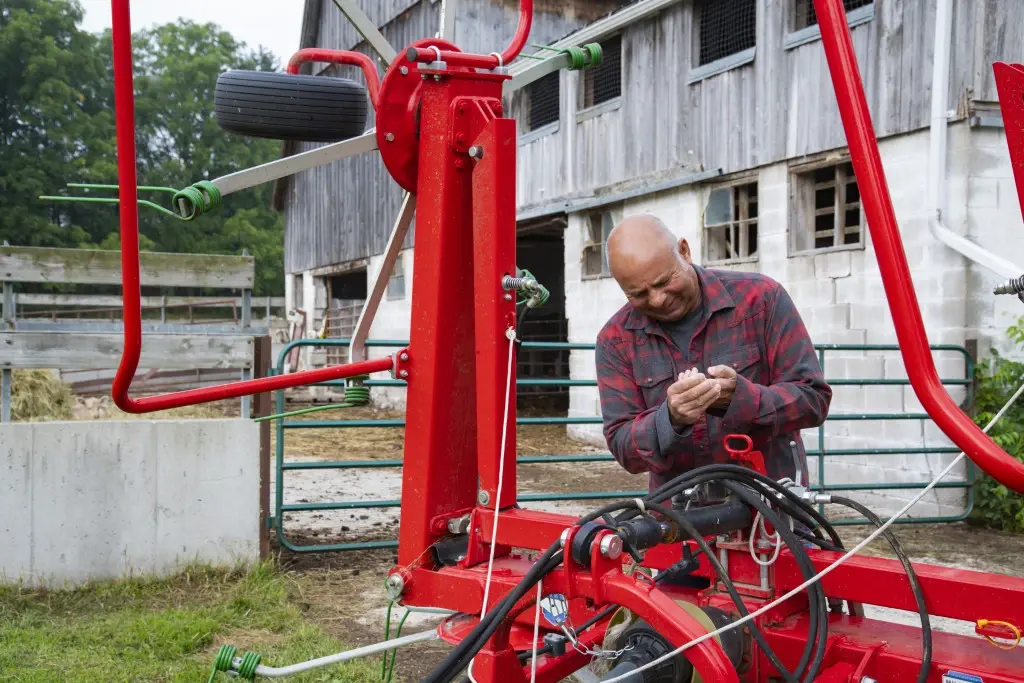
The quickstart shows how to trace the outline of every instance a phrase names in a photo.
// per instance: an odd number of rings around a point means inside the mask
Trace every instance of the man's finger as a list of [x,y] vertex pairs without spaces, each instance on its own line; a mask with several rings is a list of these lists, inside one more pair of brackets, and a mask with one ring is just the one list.
[[684,403],[691,403],[698,402],[700,398],[708,392],[712,391],[719,383],[714,380],[705,380],[693,386],[681,393],[681,398]]
[[731,379],[736,378],[737,374],[734,368],[728,365],[717,365],[708,369],[708,375],[716,378],[725,379]]
[[693,374],[681,373],[679,377],[667,390],[668,395],[678,394],[682,394],[692,388],[697,386],[706,381],[706,377],[702,374]]

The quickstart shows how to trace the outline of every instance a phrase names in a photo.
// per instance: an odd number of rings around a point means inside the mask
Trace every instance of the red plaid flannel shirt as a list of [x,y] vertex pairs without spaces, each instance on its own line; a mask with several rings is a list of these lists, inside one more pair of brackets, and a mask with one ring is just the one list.
[[[626,304],[609,320],[598,335],[596,353],[597,376],[605,436],[613,456],[629,473],[650,472],[649,484],[651,491],[681,473],[706,464],[730,462],[722,441],[727,434],[746,433],[763,454],[769,475],[777,479],[786,476],[806,482],[807,460],[799,430],[819,426],[826,418],[832,395],[803,322],[786,290],[778,283],[760,274],[705,269],[694,265],[703,293],[703,316],[694,333],[687,359],[659,324]],[[727,410],[713,409],[692,426],[678,431],[670,424],[665,390],[690,366],[704,372],[711,366],[729,364],[738,372],[736,389]]]

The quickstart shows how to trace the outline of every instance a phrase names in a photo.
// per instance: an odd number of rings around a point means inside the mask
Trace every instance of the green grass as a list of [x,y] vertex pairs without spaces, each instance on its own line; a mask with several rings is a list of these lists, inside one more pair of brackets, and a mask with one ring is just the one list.
[[[0,678],[10,683],[181,681],[206,683],[216,654],[221,644],[235,645],[241,654],[248,650],[261,653],[263,665],[282,666],[345,650],[346,646],[325,633],[319,626],[305,619],[293,600],[298,597],[298,584],[266,562],[248,570],[223,570],[193,567],[170,579],[99,582],[66,592],[0,586]],[[380,659],[368,658],[281,680],[309,682],[371,683],[380,680]],[[218,673],[217,681],[237,680]]]

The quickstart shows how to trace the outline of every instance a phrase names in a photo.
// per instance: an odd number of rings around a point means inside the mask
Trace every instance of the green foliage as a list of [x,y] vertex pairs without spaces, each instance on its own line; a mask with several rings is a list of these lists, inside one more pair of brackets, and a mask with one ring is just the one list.
[[[975,422],[984,428],[1024,382],[1024,364],[1003,357],[993,350],[992,357],[979,363]],[[1014,493],[984,473],[978,472],[975,488],[975,506],[972,515],[973,522],[994,528],[1024,533],[1024,496]],[[1024,402],[1018,399],[992,428],[988,433],[999,446],[1024,463]],[[1017,345],[1024,345],[1024,317],[1008,329],[1008,337]]]
[[[77,0],[9,0],[0,11],[0,238],[14,245],[117,249],[120,243],[117,205],[40,201],[39,195],[61,193],[69,182],[117,183],[110,32],[98,36],[79,30],[83,12]],[[279,62],[266,50],[253,51],[216,25],[181,21],[138,31],[134,36],[138,184],[179,188],[276,159],[280,143],[221,131],[212,111],[217,75],[229,69],[277,70]],[[245,249],[256,258],[256,295],[283,294],[283,218],[270,208],[271,184],[227,196],[221,213],[185,223],[142,207],[140,211],[140,246],[145,250],[179,253],[241,253]],[[167,195],[140,195],[168,206]]]
[[[340,651],[346,648],[301,613],[301,585],[267,562],[249,569],[227,570],[196,566],[166,580],[142,579],[97,582],[67,592],[0,587],[0,669],[7,681],[125,682],[147,680],[194,682],[207,680],[218,648],[224,643],[261,654],[264,665],[279,667]],[[379,679],[379,660],[368,658],[317,670],[288,680],[325,682],[370,683]],[[224,674],[218,674],[217,681],[232,680]]]

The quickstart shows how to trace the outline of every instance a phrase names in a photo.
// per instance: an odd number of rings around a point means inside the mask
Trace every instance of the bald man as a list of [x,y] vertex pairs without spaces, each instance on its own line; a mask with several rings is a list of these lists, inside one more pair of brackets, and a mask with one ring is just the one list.
[[722,442],[727,434],[747,434],[764,456],[768,474],[774,478],[789,477],[806,485],[807,464],[799,430],[819,426],[826,418],[832,395],[800,316],[783,286],[762,274],[706,269],[692,263],[688,241],[676,238],[660,220],[648,214],[626,218],[610,234],[607,247],[609,269],[628,299],[597,335],[596,363],[605,437],[616,460],[630,473],[649,472],[650,491],[686,471],[708,464],[730,462]]

